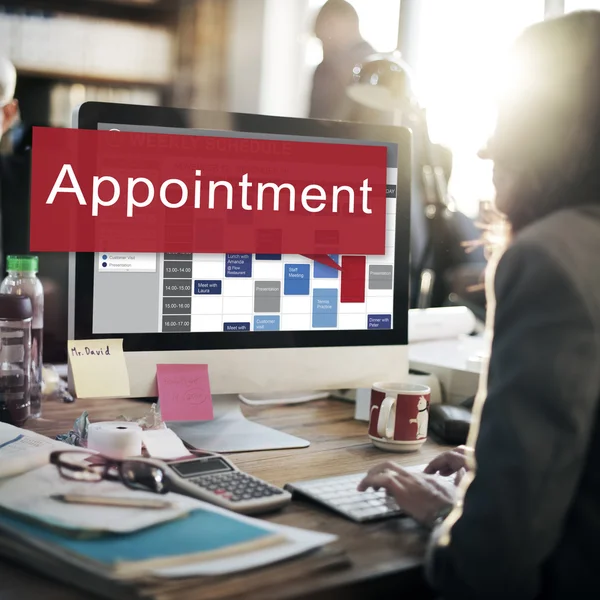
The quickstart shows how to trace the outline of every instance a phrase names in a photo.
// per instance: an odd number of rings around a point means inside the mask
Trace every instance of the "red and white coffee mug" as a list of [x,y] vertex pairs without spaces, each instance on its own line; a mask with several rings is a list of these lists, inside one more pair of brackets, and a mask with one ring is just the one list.
[[426,440],[429,416],[429,409],[431,389],[427,386],[418,384],[387,382],[379,382],[372,385],[369,427],[369,435],[374,445],[382,449],[398,452],[407,451],[413,451],[419,449]]

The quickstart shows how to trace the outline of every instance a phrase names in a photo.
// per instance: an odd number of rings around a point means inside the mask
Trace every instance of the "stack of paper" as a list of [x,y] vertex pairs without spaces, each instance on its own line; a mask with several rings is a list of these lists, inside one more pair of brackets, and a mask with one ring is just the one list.
[[35,522],[0,513],[0,530],[32,551],[60,555],[64,560],[105,577],[114,579],[133,580],[147,575],[158,569],[165,569],[169,567],[189,567],[205,560],[212,560],[287,543],[285,537],[262,527],[259,522],[244,522],[204,509],[196,509],[186,518],[173,520],[127,534],[110,534],[89,539],[74,538]]
[[[47,465],[16,477],[0,480],[0,510],[30,519],[34,519],[40,523],[67,532],[72,536],[90,537],[94,534],[111,533],[129,533],[164,522],[186,516],[199,506],[194,498],[171,494],[164,497],[148,492],[130,490],[118,482],[102,481],[93,483],[69,480],[61,477],[56,466]],[[66,504],[50,497],[54,495],[90,495],[94,496],[139,499],[169,499],[173,508],[157,510],[142,510],[137,508],[110,506],[101,506],[90,504]]]
[[[318,548],[335,540],[335,536],[282,526],[243,516],[192,498],[169,493],[163,496],[130,490],[115,482],[84,483],[63,480],[54,466],[49,465],[0,482],[0,553],[49,575],[112,598],[128,597],[124,590],[150,578],[179,578],[208,575],[222,575],[264,566],[296,556]],[[159,497],[172,503],[173,508],[160,510],[65,504],[51,499],[51,495],[68,493],[126,497]]]
[[55,450],[73,450],[72,446],[46,437],[31,431],[21,429],[5,423],[0,423],[0,480],[6,477],[12,477],[48,463],[50,453]]

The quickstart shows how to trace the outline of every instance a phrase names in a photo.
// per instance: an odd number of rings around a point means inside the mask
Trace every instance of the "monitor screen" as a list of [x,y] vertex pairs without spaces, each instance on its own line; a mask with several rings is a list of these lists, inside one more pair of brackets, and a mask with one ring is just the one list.
[[376,125],[156,107],[148,107],[94,102],[81,105],[74,124],[81,129],[158,133],[183,136],[212,136],[224,144],[245,144],[254,139],[328,143],[386,147],[387,154],[385,254],[369,256],[331,255],[341,270],[296,254],[152,254],[119,253],[117,248],[107,248],[97,253],[76,253],[70,260],[70,339],[122,338],[126,352],[156,352],[246,349],[381,346],[406,345],[408,331],[411,162],[411,133],[405,128]]
[[[387,148],[386,254],[373,256],[330,255],[342,267],[342,271],[299,255],[275,254],[127,254],[111,252],[111,248],[95,255],[93,297],[93,334],[107,334],[300,331],[347,330],[390,330],[393,326],[395,225],[398,148],[397,144],[384,144]],[[219,136],[222,145],[243,143],[249,139],[264,139],[343,144],[382,145],[372,142],[326,137],[315,137],[217,131],[206,129],[128,125],[121,123],[99,123],[97,129],[204,136]]]

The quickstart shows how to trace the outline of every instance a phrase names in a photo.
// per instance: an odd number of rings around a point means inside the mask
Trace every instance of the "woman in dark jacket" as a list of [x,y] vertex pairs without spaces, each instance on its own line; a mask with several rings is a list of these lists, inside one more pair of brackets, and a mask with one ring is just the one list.
[[484,371],[478,397],[467,452],[449,452],[432,461],[426,472],[448,474],[465,467],[469,470],[456,489],[437,484],[433,474],[412,475],[389,461],[373,469],[359,487],[385,487],[414,518],[433,529],[427,567],[431,583],[446,600],[497,599],[521,600],[596,597],[600,581],[600,82],[600,12],[578,12],[532,26],[520,37],[513,48],[510,76],[513,80],[501,97],[495,133],[483,156],[493,159],[497,208],[506,216],[512,235],[493,275],[488,305],[493,333],[489,369]]

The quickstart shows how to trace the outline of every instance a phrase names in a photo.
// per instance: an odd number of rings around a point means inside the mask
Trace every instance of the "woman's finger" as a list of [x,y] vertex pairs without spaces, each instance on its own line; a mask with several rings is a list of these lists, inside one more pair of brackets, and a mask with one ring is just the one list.
[[373,475],[383,473],[390,471],[396,473],[406,473],[405,469],[404,469],[397,464],[390,460],[388,460],[374,466],[368,471],[367,475]]
[[371,482],[377,482],[390,480],[399,476],[401,468],[391,461],[386,461],[381,463],[370,469],[364,479],[359,484],[356,489],[359,491],[364,491],[370,487],[374,487]]
[[434,474],[439,472],[443,476],[451,475],[464,465],[465,461],[464,455],[458,452],[451,450],[443,453],[432,460],[426,467],[424,472],[428,474]]
[[427,474],[432,474],[437,473],[439,469],[445,465],[447,461],[447,456],[448,452],[444,452],[431,460],[425,468],[424,472]]
[[463,467],[457,471],[455,476],[454,483],[457,487],[459,485],[463,478],[466,473],[466,469]]
[[359,491],[364,491],[369,488],[377,490],[382,488],[395,498],[399,505],[402,499],[406,497],[407,493],[406,486],[394,476],[394,474],[388,472],[369,475],[359,484]]
[[451,496],[453,498],[456,491],[456,486],[451,482],[445,479],[442,479],[435,476],[427,477],[427,482],[431,487],[439,492],[442,496],[447,497]]

